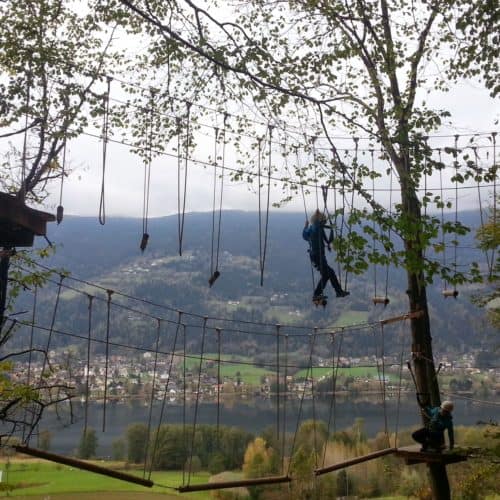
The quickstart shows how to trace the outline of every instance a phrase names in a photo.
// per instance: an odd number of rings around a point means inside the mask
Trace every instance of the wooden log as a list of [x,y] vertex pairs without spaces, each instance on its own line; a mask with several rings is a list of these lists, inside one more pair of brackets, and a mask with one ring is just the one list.
[[192,492],[210,490],[231,488],[244,487],[259,485],[273,484],[291,482],[291,478],[288,476],[274,476],[270,477],[259,478],[229,481],[198,484],[194,485],[187,485],[179,487],[178,491],[182,493],[187,492]]
[[345,461],[321,468],[315,470],[314,472],[316,476],[320,475],[352,466],[361,463],[368,461],[387,455],[397,452],[397,448],[388,448],[386,449],[380,450],[372,453],[351,459]]
[[401,321],[404,321],[408,319],[415,319],[419,318],[423,315],[423,311],[419,310],[407,313],[403,315],[393,317],[385,319],[380,321],[380,324],[385,325]]
[[457,298],[457,297],[459,293],[456,289],[450,290],[452,289],[444,289],[446,290],[442,290],[442,295],[446,298],[450,297]]
[[382,305],[386,306],[390,303],[390,299],[386,296],[374,296],[372,299],[373,304],[375,305],[380,304],[384,304]]
[[56,454],[37,449],[22,445],[14,445],[13,447],[17,452],[58,463],[95,473],[148,487],[152,487],[154,485],[153,481],[144,479],[130,474],[117,471],[103,467],[81,460]]

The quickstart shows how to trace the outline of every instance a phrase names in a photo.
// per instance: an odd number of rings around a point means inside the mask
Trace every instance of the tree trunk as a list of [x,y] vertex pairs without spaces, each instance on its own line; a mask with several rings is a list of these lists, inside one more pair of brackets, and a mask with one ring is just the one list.
[[[4,250],[0,259],[0,332],[2,332],[5,321],[5,313],[7,301],[8,279],[8,274],[10,259],[8,248],[4,248],[5,252]],[[0,334],[0,339],[2,338]]]
[[[415,239],[406,238],[405,247],[407,254],[411,260],[407,269],[408,292],[410,311],[422,311],[422,316],[411,319],[412,350],[417,390],[423,403],[427,405],[436,406],[440,405],[440,392],[433,358],[431,334],[425,283],[423,273],[414,271],[410,267],[412,261],[423,262],[424,257],[417,232]],[[445,464],[428,464],[428,468],[432,492],[434,500],[450,500],[450,488]],[[408,220],[415,223],[414,227],[419,227],[421,217],[420,204],[412,188],[408,186],[402,187],[402,199],[405,212],[408,216]],[[424,417],[422,417],[424,425],[426,423]]]

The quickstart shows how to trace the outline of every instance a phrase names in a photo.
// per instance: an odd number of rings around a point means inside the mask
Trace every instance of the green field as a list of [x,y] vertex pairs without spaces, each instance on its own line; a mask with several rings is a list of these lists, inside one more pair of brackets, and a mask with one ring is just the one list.
[[369,316],[367,311],[358,311],[354,310],[352,311],[343,311],[340,316],[335,322],[332,326],[336,328],[362,324],[367,322]]
[[[251,365],[252,361],[251,357],[238,356],[237,358],[232,355],[221,355],[220,373],[222,378],[226,377],[236,381],[236,373],[239,372],[241,380],[245,385],[260,385],[260,381],[262,376],[272,375],[270,370]],[[186,360],[186,368],[192,372],[197,373],[199,369],[199,358],[191,357]],[[206,353],[203,359],[217,360],[217,353]],[[217,376],[217,361],[213,361],[213,375]],[[225,363],[222,361],[234,361],[231,363]],[[206,369],[204,364],[204,370]]]
[[[59,499],[68,498],[93,499],[110,497],[109,492],[114,492],[113,497],[123,499],[127,498],[134,499],[148,498],[161,495],[162,499],[177,498],[181,495],[174,490],[164,486],[177,487],[182,484],[182,472],[175,471],[159,472],[153,472],[151,478],[157,486],[150,488],[144,487],[116,479],[66,466],[43,461],[23,460],[9,462],[0,462],[0,468],[3,472],[0,493],[0,497],[33,497],[46,498],[49,493],[51,498],[57,495]],[[182,493],[184,498],[203,500],[211,498],[209,492]],[[192,477],[191,484],[208,482],[210,474],[201,472]],[[142,471],[124,471],[142,477]],[[99,462],[101,466],[106,464]],[[86,495],[81,496],[77,493]]]
[[[378,378],[378,371],[376,367],[352,367],[350,368],[339,368],[337,374],[338,377],[357,377],[374,378]],[[324,376],[328,377],[332,375],[332,368],[320,368],[312,368],[312,374],[313,378],[317,380]],[[303,368],[294,375],[295,378],[305,378],[307,374],[308,370]],[[311,369],[309,372],[309,379],[311,376]],[[390,376],[386,373],[386,378]]]

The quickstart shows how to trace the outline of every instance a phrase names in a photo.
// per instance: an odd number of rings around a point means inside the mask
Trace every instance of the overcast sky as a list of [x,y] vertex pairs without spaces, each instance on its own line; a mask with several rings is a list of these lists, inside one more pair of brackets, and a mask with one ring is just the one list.
[[[102,171],[101,163],[102,145],[98,139],[85,136],[68,144],[68,164],[73,172],[64,182],[63,204],[66,214],[93,216],[98,214]],[[120,216],[141,217],[143,204],[143,183],[144,167],[142,161],[123,145],[110,143],[108,147],[108,158],[106,170],[105,195],[106,211],[108,216]],[[426,97],[428,104],[438,107],[451,109],[453,116],[454,128],[444,127],[439,133],[462,134],[498,130],[496,123],[500,114],[498,102],[491,99],[479,86],[465,81],[453,91],[446,94],[435,93]],[[152,166],[149,217],[158,217],[177,213],[177,159],[165,156],[154,159]],[[213,169],[190,162],[189,167],[186,212],[212,210],[213,184]],[[226,181],[223,199],[223,209],[256,210],[258,206],[257,194],[244,183],[232,184]],[[206,162],[212,153],[212,144],[207,137],[192,157]],[[463,193],[460,208],[470,208],[478,202],[474,193]],[[54,211],[59,199],[59,185],[53,185],[53,193],[47,201],[46,208]],[[303,199],[298,195],[294,201],[286,205],[285,210],[303,211]],[[305,202],[309,211],[316,205],[314,189]],[[453,138],[434,139],[434,144],[453,146]],[[276,187],[271,190],[271,202],[280,200],[281,190]],[[235,166],[229,151],[226,166]],[[337,147],[352,147],[347,140]]]

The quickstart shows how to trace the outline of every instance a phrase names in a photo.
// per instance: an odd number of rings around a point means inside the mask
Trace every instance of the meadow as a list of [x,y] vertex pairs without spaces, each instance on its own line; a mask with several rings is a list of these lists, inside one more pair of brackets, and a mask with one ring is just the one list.
[[[49,462],[29,459],[17,459],[8,461],[0,461],[0,468],[3,472],[0,487],[0,497],[33,498],[57,498],[61,500],[68,498],[77,498],[81,500],[102,499],[105,492],[105,498],[134,499],[146,499],[160,496],[164,499],[180,498],[203,500],[211,498],[209,492],[186,493],[180,494],[173,489],[182,484],[182,472],[176,471],[153,472],[151,478],[156,485],[149,488],[67,466]],[[208,472],[202,472],[192,475],[191,484],[197,484],[207,482],[211,476]],[[123,464],[106,462],[106,466],[123,471]],[[142,478],[142,470],[130,471],[126,471]],[[98,465],[104,465],[99,460]]]

